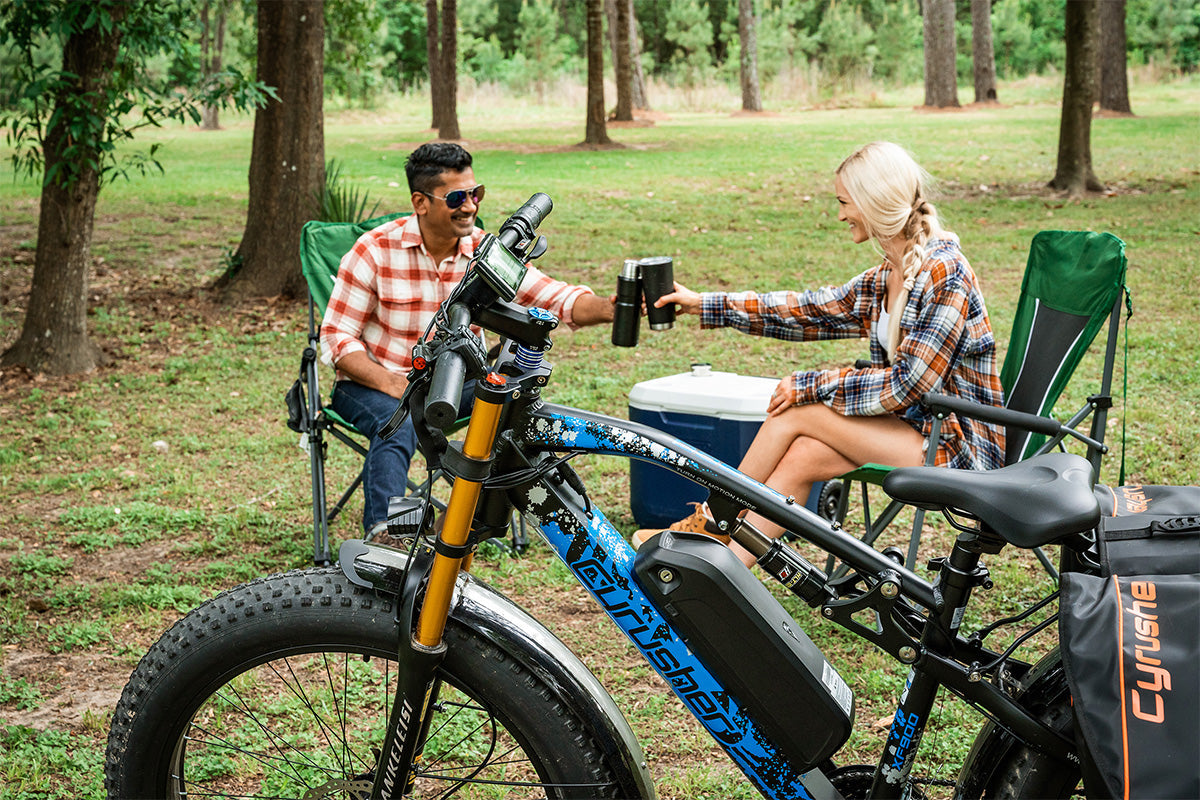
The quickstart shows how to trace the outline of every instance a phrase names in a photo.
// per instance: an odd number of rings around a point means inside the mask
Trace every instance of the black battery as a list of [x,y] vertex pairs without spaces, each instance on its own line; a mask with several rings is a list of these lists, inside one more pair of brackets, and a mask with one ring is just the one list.
[[638,548],[634,565],[635,580],[692,651],[719,680],[747,714],[800,771],[808,770],[836,752],[849,739],[854,719],[854,697],[848,685],[789,614],[728,547],[703,534],[664,532]]

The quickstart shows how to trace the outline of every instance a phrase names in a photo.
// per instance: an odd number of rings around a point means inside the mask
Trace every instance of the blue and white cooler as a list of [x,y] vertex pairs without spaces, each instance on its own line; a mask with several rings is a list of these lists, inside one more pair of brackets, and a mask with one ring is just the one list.
[[[634,384],[629,394],[629,419],[664,431],[736,467],[765,419],[770,397],[780,379],[748,376],[713,370],[709,364],[693,364],[690,372],[662,377]],[[706,500],[707,490],[674,472],[633,458],[630,462],[630,499],[632,515],[640,527],[664,527],[689,515],[693,509],[687,504]],[[818,484],[810,497],[809,508],[816,508],[814,499],[821,488]]]

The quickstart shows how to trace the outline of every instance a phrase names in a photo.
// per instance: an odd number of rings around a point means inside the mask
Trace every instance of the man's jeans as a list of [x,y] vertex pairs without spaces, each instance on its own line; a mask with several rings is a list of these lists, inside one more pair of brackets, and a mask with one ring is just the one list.
[[[348,380],[340,380],[335,383],[329,407],[369,438],[368,454],[365,460],[363,488],[365,501],[362,521],[364,532],[369,532],[376,524],[386,521],[389,497],[406,494],[408,469],[413,455],[417,449],[417,440],[411,419],[406,419],[402,426],[386,440],[380,438],[378,434],[398,407],[399,401],[391,396]],[[467,382],[460,405],[460,415],[469,411],[473,397],[473,382]]]

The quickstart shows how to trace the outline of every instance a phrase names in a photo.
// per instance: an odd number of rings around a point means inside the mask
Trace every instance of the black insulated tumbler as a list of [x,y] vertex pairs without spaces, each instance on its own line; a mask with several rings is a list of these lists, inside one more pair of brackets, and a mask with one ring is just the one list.
[[642,299],[642,289],[639,274],[639,264],[638,260],[626,259],[617,278],[616,299],[613,319],[612,338],[613,345],[621,347],[634,347],[638,344],[640,308]]
[[644,257],[639,263],[650,330],[657,331],[672,329],[675,318],[675,304],[669,303],[657,309],[653,304],[662,296],[674,291],[673,270],[673,262],[671,257]]

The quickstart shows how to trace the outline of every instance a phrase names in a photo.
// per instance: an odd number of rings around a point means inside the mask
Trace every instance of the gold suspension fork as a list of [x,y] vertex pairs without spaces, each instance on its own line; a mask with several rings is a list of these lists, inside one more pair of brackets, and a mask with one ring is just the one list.
[[415,639],[422,647],[435,648],[441,643],[455,584],[460,568],[470,565],[470,557],[466,546],[484,479],[489,469],[503,404],[508,393],[505,377],[496,373],[491,373],[477,383],[474,403],[460,457],[450,455],[456,476],[445,515],[443,529],[435,545],[435,554],[423,603],[419,614]]

